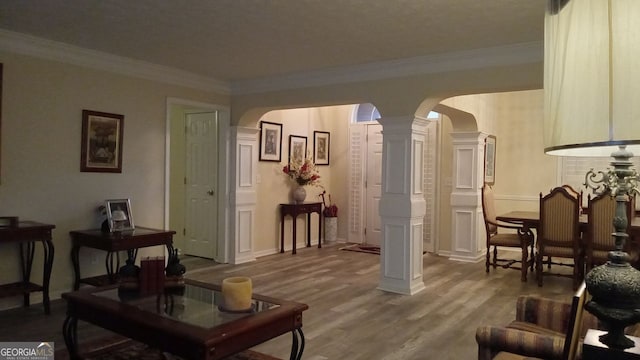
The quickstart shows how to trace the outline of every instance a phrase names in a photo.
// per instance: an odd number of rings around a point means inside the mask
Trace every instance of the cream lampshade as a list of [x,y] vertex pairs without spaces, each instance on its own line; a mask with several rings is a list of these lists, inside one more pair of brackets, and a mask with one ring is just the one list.
[[585,184],[595,189],[605,189],[616,197],[616,214],[613,220],[615,247],[608,255],[608,262],[591,270],[585,277],[587,289],[593,297],[584,307],[606,324],[609,332],[598,339],[610,348],[627,349],[635,344],[623,334],[625,327],[640,321],[640,272],[628,264],[628,256],[624,251],[627,225],[626,210],[627,195],[637,192],[638,174],[631,169],[633,152],[640,154],[640,67],[635,64],[640,56],[640,0],[549,0],[545,21],[544,89],[545,94],[544,125],[544,145],[546,154],[568,156],[611,156],[614,170],[587,173]]
[[568,156],[609,156],[617,149],[617,145],[627,144],[627,150],[640,155],[640,68],[637,64],[640,54],[640,0],[550,0],[545,22],[544,88],[545,97],[544,144],[546,154]]

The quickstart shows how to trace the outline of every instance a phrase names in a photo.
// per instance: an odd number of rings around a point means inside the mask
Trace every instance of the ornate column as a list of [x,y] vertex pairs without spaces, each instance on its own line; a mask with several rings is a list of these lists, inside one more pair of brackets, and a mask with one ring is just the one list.
[[258,157],[258,129],[241,127],[231,127],[231,163],[230,185],[231,191],[229,195],[230,211],[231,216],[229,225],[230,243],[228,251],[230,264],[238,264],[255,260],[253,252],[254,229],[255,223],[257,197],[256,180]]
[[484,224],[481,200],[481,188],[484,182],[484,143],[487,135],[479,132],[457,132],[451,134],[453,141],[453,169],[451,198],[452,224],[452,245],[450,258],[457,261],[476,262],[483,259],[485,247]]
[[381,268],[379,289],[400,294],[412,295],[424,289],[423,274],[423,224],[426,207],[423,191],[423,178],[425,136],[428,123],[426,119],[408,116],[404,117],[385,117],[379,121],[383,127],[382,191],[379,211],[381,218],[382,237],[381,250]]

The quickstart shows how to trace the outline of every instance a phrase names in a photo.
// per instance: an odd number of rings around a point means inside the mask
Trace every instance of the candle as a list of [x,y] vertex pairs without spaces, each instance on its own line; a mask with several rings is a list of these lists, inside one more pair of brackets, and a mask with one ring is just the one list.
[[248,277],[231,277],[223,280],[222,285],[222,291],[224,302],[224,309],[231,311],[239,311],[251,309],[252,285],[252,280]]

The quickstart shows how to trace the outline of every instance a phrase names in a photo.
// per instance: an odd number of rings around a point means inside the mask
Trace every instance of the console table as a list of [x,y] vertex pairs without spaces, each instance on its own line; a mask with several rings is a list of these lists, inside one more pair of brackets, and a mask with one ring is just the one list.
[[[0,285],[0,297],[5,297],[23,295],[24,299],[23,303],[25,307],[30,305],[30,292],[43,291],[43,302],[45,314],[50,314],[49,285],[54,256],[54,247],[52,241],[52,230],[56,225],[44,224],[31,221],[20,221],[13,225],[0,227],[0,243],[15,242],[19,242],[20,254],[20,259],[22,274],[22,282]],[[35,250],[35,241],[41,241],[43,245],[44,254],[43,277],[41,286],[30,282],[30,278]]]
[[[135,261],[137,254],[139,248],[161,245],[165,245],[169,251],[169,255],[173,253],[173,236],[176,231],[151,229],[137,226],[134,230],[118,232],[104,232],[99,229],[75,231],[70,232],[72,243],[71,258],[73,265],[75,275],[74,290],[78,290],[81,282],[82,283],[98,286],[108,283],[112,284],[116,282],[119,265],[118,251],[126,250],[129,260]],[[79,251],[82,246],[107,251],[105,262],[107,274],[82,279],[80,275],[79,256]],[[117,256],[114,264],[114,252]]]
[[292,254],[296,254],[296,220],[299,214],[307,214],[307,247],[311,247],[311,213],[318,213],[318,248],[321,248],[322,209],[322,202],[316,202],[314,203],[290,204],[288,203],[284,204],[280,204],[281,226],[281,247],[280,252],[284,253],[284,222],[287,215],[291,216],[293,221],[292,248]]

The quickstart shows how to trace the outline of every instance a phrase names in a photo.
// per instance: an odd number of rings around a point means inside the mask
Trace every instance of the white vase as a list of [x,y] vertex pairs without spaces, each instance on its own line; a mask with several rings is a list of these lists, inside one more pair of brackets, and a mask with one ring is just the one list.
[[338,225],[337,221],[337,217],[324,217],[324,238],[325,242],[335,242],[337,237],[337,229]]
[[300,204],[304,202],[306,198],[306,191],[304,187],[302,186],[297,186],[293,191],[292,195],[295,203]]

